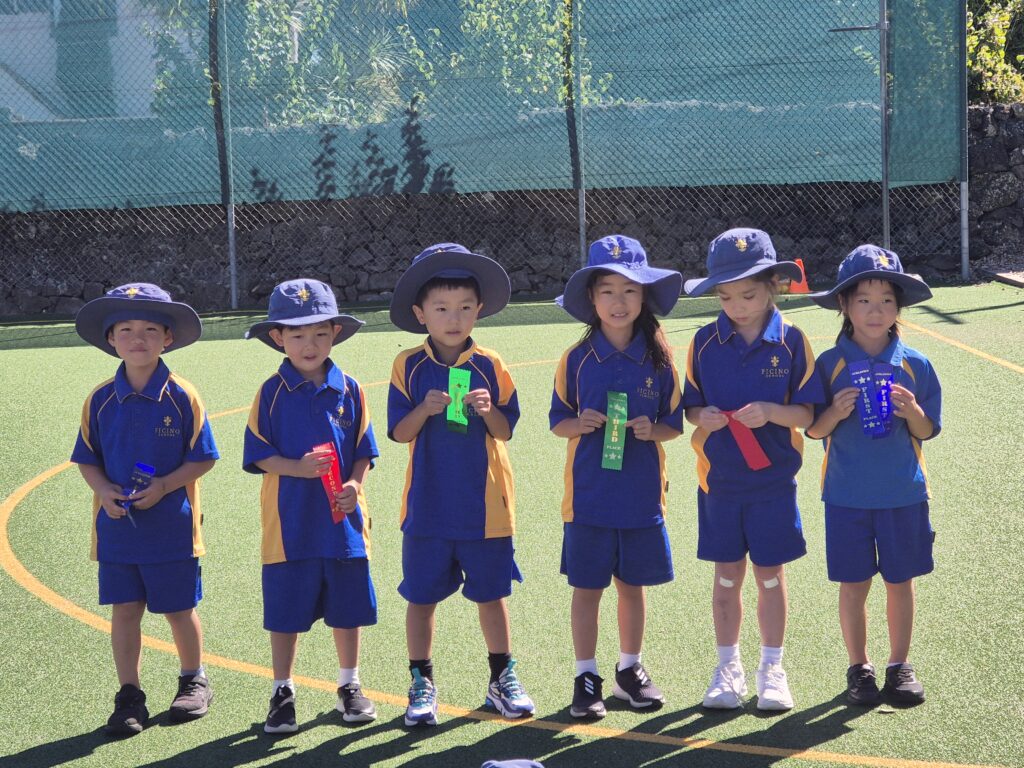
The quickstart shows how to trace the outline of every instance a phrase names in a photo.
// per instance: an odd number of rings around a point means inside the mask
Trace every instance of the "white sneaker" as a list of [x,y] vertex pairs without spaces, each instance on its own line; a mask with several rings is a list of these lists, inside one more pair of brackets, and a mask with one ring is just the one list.
[[794,708],[794,702],[788,685],[786,673],[780,663],[759,666],[756,673],[756,680],[758,699],[757,706],[758,710],[788,710]]
[[721,709],[735,709],[743,706],[743,699],[747,694],[747,689],[745,673],[741,663],[737,660],[717,666],[703,700],[704,708]]

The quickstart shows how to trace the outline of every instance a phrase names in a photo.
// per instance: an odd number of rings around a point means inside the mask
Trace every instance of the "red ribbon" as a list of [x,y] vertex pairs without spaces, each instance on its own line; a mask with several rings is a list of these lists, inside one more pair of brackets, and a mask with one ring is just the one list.
[[751,428],[734,419],[733,414],[737,411],[720,411],[729,418],[728,427],[739,448],[748,467],[752,470],[757,471],[771,466],[771,461],[765,453],[759,443]]
[[340,475],[338,454],[332,441],[312,447],[314,451],[325,450],[331,453],[331,464],[328,472],[321,476],[322,483],[330,505],[333,521],[336,525],[345,519],[345,514],[339,511],[335,504],[335,495],[342,491],[342,483]]

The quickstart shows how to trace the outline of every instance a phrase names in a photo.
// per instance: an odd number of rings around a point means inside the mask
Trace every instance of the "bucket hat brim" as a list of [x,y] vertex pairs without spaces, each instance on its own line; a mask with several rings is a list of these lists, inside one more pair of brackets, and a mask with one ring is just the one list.
[[586,323],[592,323],[598,318],[587,290],[591,275],[596,272],[610,272],[618,274],[645,287],[644,300],[656,315],[665,316],[670,312],[680,297],[682,286],[682,276],[678,271],[647,266],[634,267],[624,264],[609,263],[580,268],[567,281],[563,295],[556,299],[556,303],[577,320]]
[[758,264],[752,267],[729,271],[702,278],[687,280],[684,285],[685,293],[689,296],[694,297],[701,296],[711,289],[720,284],[733,282],[748,278],[769,269],[775,270],[777,275],[787,277],[797,282],[803,278],[803,272],[797,263],[790,261],[782,261],[770,263]]
[[365,323],[351,315],[341,314],[325,314],[296,318],[284,319],[275,321],[265,320],[254,324],[245,334],[246,339],[256,338],[279,352],[284,352],[283,346],[276,344],[270,336],[270,331],[281,326],[298,326],[311,325],[323,322],[329,322],[341,326],[341,330],[335,338],[331,346],[336,346],[354,335]]
[[820,306],[827,309],[840,310],[839,295],[848,288],[864,280],[878,280],[890,282],[902,289],[901,306],[908,306],[922,302],[932,298],[932,293],[929,287],[921,278],[911,274],[889,270],[879,269],[860,272],[838,283],[828,291],[812,293],[808,297]]
[[162,352],[167,353],[191,345],[202,336],[202,321],[190,305],[178,302],[103,296],[87,302],[76,315],[75,326],[77,334],[91,345],[115,357],[119,355],[107,339],[107,332],[113,324],[121,320],[134,319],[150,319],[168,326],[171,330],[174,340]]
[[477,282],[480,301],[483,305],[478,318],[482,319],[500,312],[508,303],[511,296],[511,284],[508,275],[499,263],[485,255],[456,251],[440,251],[422,257],[413,262],[400,277],[395,287],[390,308],[390,319],[395,326],[402,330],[414,333],[426,333],[425,327],[417,319],[413,311],[413,305],[422,286],[435,277],[463,278],[472,276]]

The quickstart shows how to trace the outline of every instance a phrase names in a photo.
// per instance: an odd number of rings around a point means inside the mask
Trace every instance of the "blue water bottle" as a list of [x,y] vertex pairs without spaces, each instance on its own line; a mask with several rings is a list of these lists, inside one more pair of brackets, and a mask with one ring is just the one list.
[[[155,475],[155,468],[149,465],[140,462],[135,464],[132,474],[127,485],[122,488],[123,494],[129,496],[148,487]],[[131,512],[131,502],[126,500],[122,504],[133,527],[137,527]]]

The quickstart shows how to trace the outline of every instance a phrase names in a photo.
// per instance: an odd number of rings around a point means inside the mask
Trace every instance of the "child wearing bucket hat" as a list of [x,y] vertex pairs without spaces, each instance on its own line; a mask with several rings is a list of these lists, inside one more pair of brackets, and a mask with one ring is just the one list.
[[299,633],[307,632],[319,618],[332,628],[339,664],[336,708],[347,723],[362,723],[376,719],[375,705],[362,693],[358,670],[360,628],[377,623],[376,597],[369,569],[370,521],[363,486],[378,453],[365,394],[358,382],[331,359],[332,348],[357,332],[363,322],[339,313],[332,287],[314,279],[295,279],[277,285],[270,296],[268,318],[251,326],[247,334],[286,356],[275,373],[260,386],[253,403],[245,433],[243,465],[245,471],[262,475],[262,586],[265,629],[270,633],[274,679],[265,733],[290,733],[297,730],[293,668]]
[[109,734],[126,736],[141,732],[149,717],[140,681],[141,645],[139,641],[143,612],[163,613],[170,624],[181,666],[177,693],[168,712],[172,721],[185,721],[205,716],[213,695],[202,664],[202,631],[196,607],[203,594],[198,557],[204,554],[198,479],[212,468],[219,457],[202,402],[194,386],[170,371],[160,355],[198,341],[203,325],[189,305],[173,301],[168,293],[152,283],[133,283],[120,286],[87,303],[76,316],[76,331],[85,341],[122,361],[113,378],[96,387],[84,402],[81,425],[71,458],[94,493],[92,558],[98,561],[99,603],[112,605],[111,627],[112,649],[120,687],[106,729]]
[[650,267],[640,242],[621,235],[610,235],[590,244],[587,265],[569,277],[560,304],[571,316],[587,325],[582,340],[564,353],[556,370],[549,420],[552,433],[569,441],[562,509],[563,539],[561,571],[573,589],[571,619],[576,664],[571,716],[578,718],[600,718],[606,714],[596,656],[599,605],[604,590],[614,582],[618,597],[620,657],[614,675],[613,695],[637,709],[658,708],[665,698],[642,664],[641,655],[646,619],[646,587],[672,581],[673,566],[665,522],[666,464],[662,444],[681,435],[683,426],[682,392],[670,349],[655,315],[668,315],[679,297],[683,279],[677,271]]
[[722,309],[716,320],[697,331],[688,351],[683,399],[688,421],[697,426],[691,442],[697,456],[698,490],[698,559],[714,562],[713,612],[718,662],[702,703],[706,708],[729,709],[741,707],[748,688],[738,645],[742,615],[741,589],[750,557],[757,586],[761,655],[756,675],[757,707],[762,710],[788,710],[794,706],[782,660],[784,634],[788,609],[784,565],[807,553],[796,496],[796,475],[802,464],[802,441],[796,429],[808,427],[813,419],[813,406],[824,398],[809,341],[803,333],[783,318],[774,304],[778,276],[800,279],[801,271],[794,262],[779,262],[767,232],[743,228],[724,231],[708,245],[707,277],[686,281],[685,291],[693,297],[714,289]]
[[[916,704],[924,701],[924,689],[908,659],[915,609],[914,578],[933,571],[933,532],[929,518],[927,471],[922,457],[922,442],[937,436],[941,429],[941,388],[933,366],[923,354],[903,344],[898,325],[899,309],[931,298],[930,288],[919,278],[905,273],[897,254],[873,245],[860,245],[840,265],[835,287],[810,297],[821,306],[839,311],[844,321],[835,346],[819,356],[816,366],[825,384],[825,402],[816,407],[816,418],[806,435],[825,442],[822,495],[825,506],[826,555],[829,580],[839,582],[840,623],[848,655],[847,698],[850,703],[872,707],[884,698],[896,704]],[[886,589],[890,651],[881,692],[868,654],[866,600],[875,574],[880,573]]]
[[400,518],[403,537],[401,594],[407,601],[406,628],[411,680],[405,725],[437,725],[438,699],[431,657],[436,606],[462,586],[464,596],[477,604],[491,674],[484,702],[509,719],[531,714],[535,706],[519,680],[511,652],[511,632],[506,602],[514,580],[523,580],[514,559],[515,500],[512,473],[506,447],[520,416],[516,389],[507,367],[497,352],[478,346],[471,336],[476,320],[499,312],[510,299],[510,279],[497,262],[454,243],[438,243],[419,253],[396,284],[390,311],[392,322],[404,331],[429,334],[421,345],[401,352],[394,361],[388,399],[388,435],[393,441],[410,444],[410,459]]

